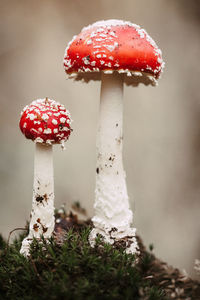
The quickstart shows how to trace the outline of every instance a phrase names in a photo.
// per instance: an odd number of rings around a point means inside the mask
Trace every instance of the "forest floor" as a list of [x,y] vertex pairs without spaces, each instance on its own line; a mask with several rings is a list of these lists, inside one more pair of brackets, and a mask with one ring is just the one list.
[[81,221],[77,215],[84,214],[84,210],[76,206],[77,213],[66,213],[63,208],[56,212],[56,220],[55,233],[53,238],[47,242],[43,240],[42,242],[34,241],[32,244],[31,255],[28,259],[19,254],[22,239],[27,233],[22,234],[10,245],[0,236],[0,299],[4,300],[49,299],[71,299],[75,300],[82,299],[112,299],[165,300],[169,299],[200,300],[200,282],[190,278],[179,270],[156,258],[153,252],[153,247],[151,244],[148,251],[144,246],[141,239],[137,236],[140,252],[139,262],[135,264],[135,259],[134,255],[126,254],[122,248],[115,248],[102,242],[101,237],[97,238],[97,244],[95,248],[91,248],[88,242],[88,236],[92,226],[91,221],[86,219]]

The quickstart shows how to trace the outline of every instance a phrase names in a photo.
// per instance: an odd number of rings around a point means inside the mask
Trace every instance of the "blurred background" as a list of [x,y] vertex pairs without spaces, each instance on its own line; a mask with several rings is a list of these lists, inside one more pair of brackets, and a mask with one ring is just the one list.
[[62,151],[59,146],[54,146],[56,208],[65,202],[68,209],[73,201],[80,201],[81,205],[86,208],[89,216],[93,214],[95,179],[95,141],[98,117],[100,82],[92,82],[85,84],[66,79],[63,67],[64,50],[74,35],[79,33],[82,27],[99,20],[115,18],[127,20],[140,25],[151,35],[163,52],[166,67],[157,87],[146,87],[141,85],[137,88],[125,87],[124,94],[124,162],[131,205],[134,212],[134,223],[146,246],[154,243],[156,255],[174,266],[185,270],[194,277],[193,267],[195,258],[200,258],[200,101],[199,90],[200,66],[199,62],[200,44],[200,0],[126,0],[122,1],[110,0],[68,0],[51,0],[35,1],[18,0],[6,1],[0,0],[0,180],[0,231],[6,238],[11,230],[17,227],[23,227],[30,214],[32,197],[34,143],[24,138],[18,127],[20,112],[25,105],[38,98],[50,97],[64,104],[71,111],[74,131],[66,145],[66,151]]

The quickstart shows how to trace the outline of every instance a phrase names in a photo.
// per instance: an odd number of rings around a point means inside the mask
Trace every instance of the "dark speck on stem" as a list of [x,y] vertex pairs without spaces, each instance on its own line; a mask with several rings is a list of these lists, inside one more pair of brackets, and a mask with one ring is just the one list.
[[47,194],[44,194],[43,198],[44,198],[46,202],[48,199],[48,198]]
[[45,233],[48,229],[48,228],[43,226],[42,231],[43,229],[43,233]]
[[41,196],[37,196],[36,199],[36,201],[41,203],[42,202],[44,198]]
[[36,223],[33,225],[33,229],[37,232],[39,227]]

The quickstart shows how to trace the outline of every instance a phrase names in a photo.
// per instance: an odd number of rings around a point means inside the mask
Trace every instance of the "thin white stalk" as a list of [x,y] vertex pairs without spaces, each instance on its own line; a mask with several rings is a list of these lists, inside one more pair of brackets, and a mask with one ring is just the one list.
[[51,145],[47,145],[36,143],[35,146],[34,174],[32,209],[31,214],[31,218],[29,228],[29,233],[27,237],[23,240],[21,249],[20,253],[28,257],[31,241],[32,243],[33,238],[40,239],[42,234],[45,238],[50,238],[54,229],[55,222],[54,211],[54,186],[53,163],[53,150]]
[[122,146],[123,136],[122,132],[123,124],[123,75],[117,73],[115,74],[106,74],[102,73],[102,79],[100,103],[100,114],[99,127],[97,137],[97,155],[96,178],[95,203],[94,207],[95,211],[95,215],[92,219],[94,226],[89,238],[92,246],[94,246],[97,234],[101,234],[106,242],[113,244],[116,241],[122,240],[123,238],[127,240],[127,252],[136,253],[137,243],[135,237],[135,229],[131,228],[132,218],[132,212],[129,207],[129,200],[127,192],[125,170],[124,172],[122,157]]

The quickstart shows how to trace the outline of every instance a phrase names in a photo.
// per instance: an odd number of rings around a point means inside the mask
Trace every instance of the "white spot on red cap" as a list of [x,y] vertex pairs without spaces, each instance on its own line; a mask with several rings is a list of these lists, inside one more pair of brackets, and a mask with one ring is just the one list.
[[58,123],[56,119],[52,119],[52,123],[55,125],[59,124]]
[[65,123],[66,122],[66,118],[62,117],[61,116],[60,121],[61,123]]
[[112,31],[110,31],[109,34],[114,37],[117,37],[115,33]]
[[46,134],[51,134],[52,132],[51,128],[47,128],[45,129],[44,129],[43,133]]
[[34,120],[36,116],[33,114],[28,114],[27,117],[28,118],[31,120]]
[[98,34],[99,32],[103,32],[105,30],[102,28],[98,28],[97,30]]
[[107,37],[107,34],[102,33],[98,35],[101,37]]
[[68,127],[63,127],[63,131],[68,131],[69,130]]
[[92,40],[90,38],[87,42],[87,46],[88,45],[92,44]]
[[104,65],[107,66],[111,68],[111,66],[112,66],[110,62]]
[[82,59],[85,65],[89,65],[90,63],[88,57],[83,57]]
[[41,118],[44,120],[48,120],[49,118],[49,116],[48,115],[44,113]]
[[53,140],[47,139],[46,142],[46,144],[51,145],[52,145]]
[[104,45],[105,49],[106,48],[111,52],[113,52],[116,47],[118,47],[119,43],[118,45],[118,42],[114,42],[114,44],[112,45]]
[[42,138],[38,137],[33,141],[36,143],[43,143],[44,141]]

